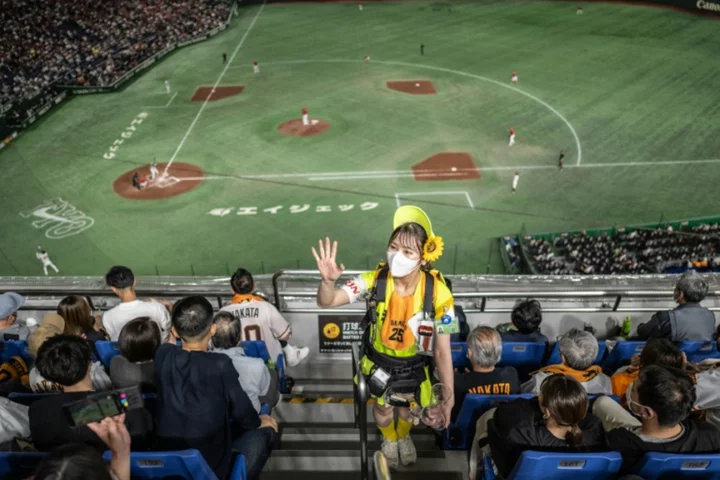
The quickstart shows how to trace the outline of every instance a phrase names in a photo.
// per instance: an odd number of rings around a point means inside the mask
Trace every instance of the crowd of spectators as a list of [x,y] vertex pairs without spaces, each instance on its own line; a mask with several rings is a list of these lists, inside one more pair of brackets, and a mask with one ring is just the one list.
[[224,24],[229,14],[231,3],[227,0],[159,0],[99,2],[88,0],[58,0],[49,2],[40,0],[0,0],[0,98],[0,106],[21,101],[36,96],[49,86],[56,83],[69,85],[98,86],[111,84],[141,62],[172,44],[192,39]]
[[527,244],[529,251],[529,259],[535,271],[540,274],[644,274],[682,271],[689,268],[701,270],[716,270],[720,268],[720,223],[697,225],[687,230],[675,231],[672,227],[649,229],[638,229],[628,233],[623,232],[612,235],[608,233],[592,236],[582,233],[566,236],[557,237],[552,240],[542,239],[532,239]]

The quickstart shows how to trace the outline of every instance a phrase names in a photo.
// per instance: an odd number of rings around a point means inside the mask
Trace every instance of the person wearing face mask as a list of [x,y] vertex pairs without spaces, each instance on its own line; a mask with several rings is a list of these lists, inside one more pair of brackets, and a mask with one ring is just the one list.
[[[429,365],[434,357],[441,384],[448,387],[442,407],[442,427],[448,426],[454,401],[452,390],[453,374],[450,345],[450,335],[458,330],[453,298],[440,273],[432,268],[430,263],[438,259],[443,249],[442,239],[434,235],[431,223],[426,213],[416,206],[402,206],[396,211],[387,252],[387,261],[380,264],[376,270],[364,273],[336,289],[335,284],[346,267],[337,264],[337,242],[331,242],[329,238],[320,241],[318,250],[312,249],[322,278],[317,295],[318,306],[322,308],[337,307],[365,299],[368,304],[368,312],[363,323],[365,330],[362,346],[361,370],[367,379],[370,392],[376,400],[373,412],[378,427],[383,436],[382,450],[392,468],[396,468],[399,464],[408,465],[416,462],[417,454],[409,434],[414,421],[410,414],[439,400],[433,394]],[[394,423],[394,408],[398,408],[398,421]]]

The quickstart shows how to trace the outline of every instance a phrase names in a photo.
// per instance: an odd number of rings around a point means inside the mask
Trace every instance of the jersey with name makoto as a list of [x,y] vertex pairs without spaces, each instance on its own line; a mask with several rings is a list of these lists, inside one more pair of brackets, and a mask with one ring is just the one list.
[[[377,352],[394,357],[407,357],[414,356],[417,351],[414,333],[410,327],[410,320],[416,317],[421,318],[425,288],[425,274],[422,275],[413,295],[402,297],[394,292],[392,276],[388,273],[385,302],[379,301],[377,307],[378,321],[370,327],[376,329],[374,337],[373,347]],[[436,274],[431,272],[435,284],[434,289],[434,319],[436,323],[436,332],[441,333],[437,330],[443,323],[455,322],[454,301],[452,295],[447,286],[439,280]],[[358,301],[375,285],[378,270],[364,273],[345,283],[342,288],[347,294],[351,303]]]
[[242,341],[264,341],[273,361],[277,361],[278,355],[282,353],[282,347],[277,339],[284,337],[289,333],[291,327],[274,306],[260,297],[253,295],[236,295],[233,299],[233,303],[222,308],[221,311],[225,311],[230,313],[242,322]]

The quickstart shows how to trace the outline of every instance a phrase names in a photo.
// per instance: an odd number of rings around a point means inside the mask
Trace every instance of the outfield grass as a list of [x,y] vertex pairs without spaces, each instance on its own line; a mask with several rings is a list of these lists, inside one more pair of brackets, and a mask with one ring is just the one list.
[[[363,13],[353,4],[271,5],[245,8],[227,31],[209,41],[177,51],[120,93],[75,98],[35,125],[0,155],[4,179],[0,194],[0,275],[34,275],[42,272],[33,252],[40,242],[65,274],[101,274],[112,264],[129,264],[140,274],[222,274],[239,263],[255,271],[314,266],[308,248],[322,235],[340,240],[340,257],[348,268],[364,268],[382,258],[398,193],[416,193],[407,199],[426,208],[437,232],[445,238],[448,252],[437,265],[446,272],[486,272],[503,272],[494,238],[520,231],[553,231],[648,222],[718,214],[720,200],[715,193],[720,174],[720,41],[718,20],[660,9],[612,4],[591,4],[576,18],[574,4],[562,2],[475,2],[446,4],[414,3],[367,4]],[[130,201],[112,192],[113,179],[138,165],[173,159],[201,166],[212,179],[185,195],[160,201]],[[20,213],[58,195],[95,220],[92,227],[77,235],[51,240]],[[469,152],[483,175],[480,180],[417,182],[408,175],[413,164],[439,152]],[[244,94],[208,104],[198,118],[202,103],[189,101],[198,86],[213,86],[222,72],[221,53],[231,54],[245,37],[220,85],[245,85]],[[298,117],[303,106],[332,124],[326,135],[308,138],[282,137],[275,129],[283,120]],[[387,80],[432,80],[439,92],[434,96],[408,96],[384,88]],[[148,115],[110,160],[102,155],[142,111]],[[167,108],[146,108],[166,105],[165,78],[178,95]],[[521,172],[519,192],[511,196],[510,184],[515,169]],[[554,168],[560,147],[567,151],[565,171]],[[511,71],[518,71],[521,83],[514,89],[507,86]],[[517,130],[517,145],[507,148],[508,127]],[[236,215],[239,207],[257,207],[258,215]],[[259,60],[262,74],[253,76],[250,62]],[[307,212],[290,213],[291,205],[307,206]],[[417,192],[463,192],[432,196]],[[175,151],[197,118],[180,151]],[[426,56],[420,56],[419,43],[426,44]],[[273,215],[262,210],[282,205]]]

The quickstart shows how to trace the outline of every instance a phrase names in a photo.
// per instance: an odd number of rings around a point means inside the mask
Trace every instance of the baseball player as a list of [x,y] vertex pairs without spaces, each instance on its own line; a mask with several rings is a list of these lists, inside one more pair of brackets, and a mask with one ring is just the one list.
[[365,55],[364,58],[365,63],[369,63],[370,61],[370,57],[369,55]]
[[519,181],[519,172],[515,172],[512,183],[512,193],[514,194],[516,192]]
[[157,164],[155,160],[154,159],[150,166],[150,176],[149,180],[152,181],[156,179],[159,175],[159,170],[158,172]]
[[224,53],[222,55],[222,61],[223,65],[227,63],[227,55],[228,54]]
[[565,157],[564,150],[561,149],[560,154],[558,160],[558,166],[560,170],[563,170],[564,160]]
[[171,89],[170,84],[168,80],[164,80],[166,81],[164,82],[167,94],[169,94],[171,93]]
[[509,145],[510,147],[514,145],[515,143],[515,132],[513,128],[511,126],[509,133]]
[[257,61],[253,61],[253,70],[255,74],[258,74],[260,71],[259,66]]
[[517,84],[518,82],[518,77],[516,72],[513,72],[511,78],[511,84]]
[[308,112],[307,108],[303,107],[302,110],[302,122],[304,126],[306,126],[310,125],[309,117],[308,116]]
[[134,172],[132,179],[132,185],[135,189],[140,190],[139,174],[138,172]]
[[48,267],[50,267],[57,273],[59,273],[59,270],[49,258],[49,256],[46,251],[42,249],[42,247],[38,245],[36,254],[36,258],[42,262],[43,266],[44,273],[47,277],[48,273]]
[[362,13],[363,9],[363,5],[362,3],[358,3],[359,12],[360,10]]
[[140,177],[139,182],[139,188],[142,189],[146,188],[148,184],[148,177],[145,175],[144,175]]
[[577,8],[576,15],[583,15],[583,10],[582,6],[578,6]]
[[425,45],[423,44],[420,45],[421,56],[424,56],[424,51]]

